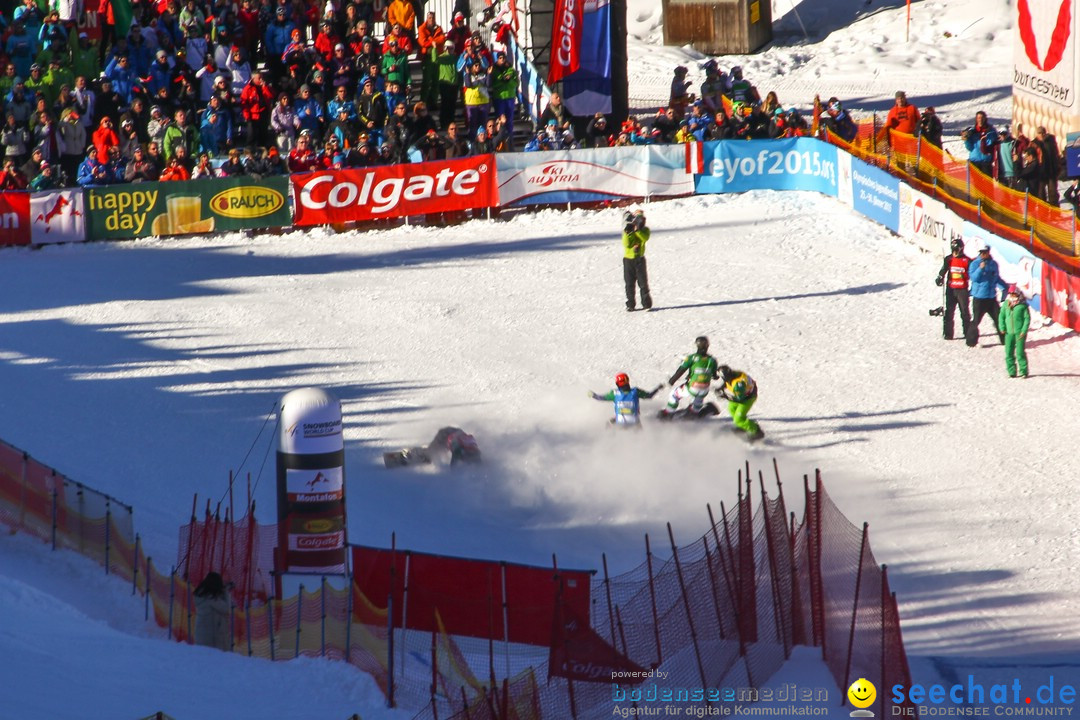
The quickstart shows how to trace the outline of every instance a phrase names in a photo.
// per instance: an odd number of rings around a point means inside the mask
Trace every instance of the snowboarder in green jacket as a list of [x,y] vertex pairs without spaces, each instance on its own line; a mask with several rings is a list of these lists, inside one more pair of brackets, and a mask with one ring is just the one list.
[[1008,290],[1006,302],[1001,308],[998,319],[998,330],[1004,334],[1004,342],[1006,357],[1006,370],[1010,377],[1028,378],[1028,364],[1026,354],[1026,337],[1030,322],[1030,311],[1022,292],[1013,284]]

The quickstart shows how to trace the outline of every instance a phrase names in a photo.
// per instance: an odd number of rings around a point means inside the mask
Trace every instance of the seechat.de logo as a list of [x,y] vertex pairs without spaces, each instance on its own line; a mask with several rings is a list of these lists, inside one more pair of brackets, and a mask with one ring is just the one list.
[[857,709],[850,713],[850,717],[875,717],[874,713],[866,709],[873,704],[876,698],[876,688],[871,682],[864,678],[858,678],[849,688],[847,692],[847,696],[851,704]]

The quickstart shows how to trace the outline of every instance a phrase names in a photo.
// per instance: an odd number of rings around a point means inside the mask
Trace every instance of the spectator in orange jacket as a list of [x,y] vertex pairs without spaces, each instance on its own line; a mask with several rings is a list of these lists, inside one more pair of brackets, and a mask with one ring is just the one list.
[[392,0],[386,10],[386,21],[388,27],[392,27],[396,22],[402,26],[402,30],[412,38],[416,38],[416,16],[414,7],[411,0]]
[[190,179],[190,174],[187,169],[182,163],[178,156],[174,156],[164,170],[159,179],[161,181],[184,181]]
[[906,93],[898,90],[895,95],[895,103],[888,113],[886,121],[886,128],[907,134],[914,135],[920,119],[920,113],[916,107],[908,103]]
[[93,144],[97,150],[99,163],[107,163],[109,159],[109,148],[113,146],[119,146],[120,142],[117,133],[113,130],[111,117],[106,116],[101,119],[98,129],[93,133],[92,140]]

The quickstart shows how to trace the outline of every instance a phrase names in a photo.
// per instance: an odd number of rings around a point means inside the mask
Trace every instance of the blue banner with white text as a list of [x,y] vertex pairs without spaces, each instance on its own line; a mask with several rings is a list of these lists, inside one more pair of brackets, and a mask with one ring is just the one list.
[[697,177],[696,193],[712,193],[740,192],[759,189],[782,190],[811,190],[837,197],[837,147],[809,138],[790,138],[792,139],[739,141],[733,140],[705,142],[703,146],[703,174]]

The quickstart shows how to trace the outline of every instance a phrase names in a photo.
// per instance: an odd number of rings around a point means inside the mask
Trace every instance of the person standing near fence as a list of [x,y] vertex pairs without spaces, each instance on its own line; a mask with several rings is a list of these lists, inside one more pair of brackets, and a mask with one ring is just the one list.
[[196,619],[194,635],[195,644],[219,649],[225,651],[230,651],[230,602],[225,584],[220,573],[210,571],[193,592],[196,611]]
[[968,333],[970,321],[968,294],[970,259],[964,255],[964,244],[962,239],[957,238],[951,242],[951,254],[945,258],[936,280],[937,285],[945,288],[943,323],[943,338],[952,341],[954,332],[954,314],[959,307],[964,337]]
[[994,178],[994,166],[995,156],[1000,139],[994,127],[990,124],[984,111],[978,111],[975,116],[975,124],[961,132],[961,137],[969,153],[968,161],[989,178]]
[[[1000,279],[998,264],[991,256],[990,247],[984,244],[979,247],[977,257],[968,265],[971,282],[972,317],[966,336],[966,344],[970,347],[977,347],[979,335],[979,325],[984,315],[988,315],[995,323],[995,330],[1000,311],[996,296],[998,286],[1005,290],[1006,284]],[[999,340],[1004,344],[1004,334],[998,330]]]
[[1026,354],[1026,338],[1030,323],[1030,311],[1022,292],[1013,284],[1009,287],[1005,305],[1001,307],[998,322],[998,331],[1004,334],[1006,369],[1009,377],[1028,378],[1028,364]]
[[1056,137],[1048,132],[1044,126],[1038,126],[1036,133],[1036,140],[1040,142],[1042,146],[1041,169],[1043,198],[1051,205],[1057,207],[1060,203],[1060,199],[1058,187],[1058,181],[1061,170],[1061,156]]

